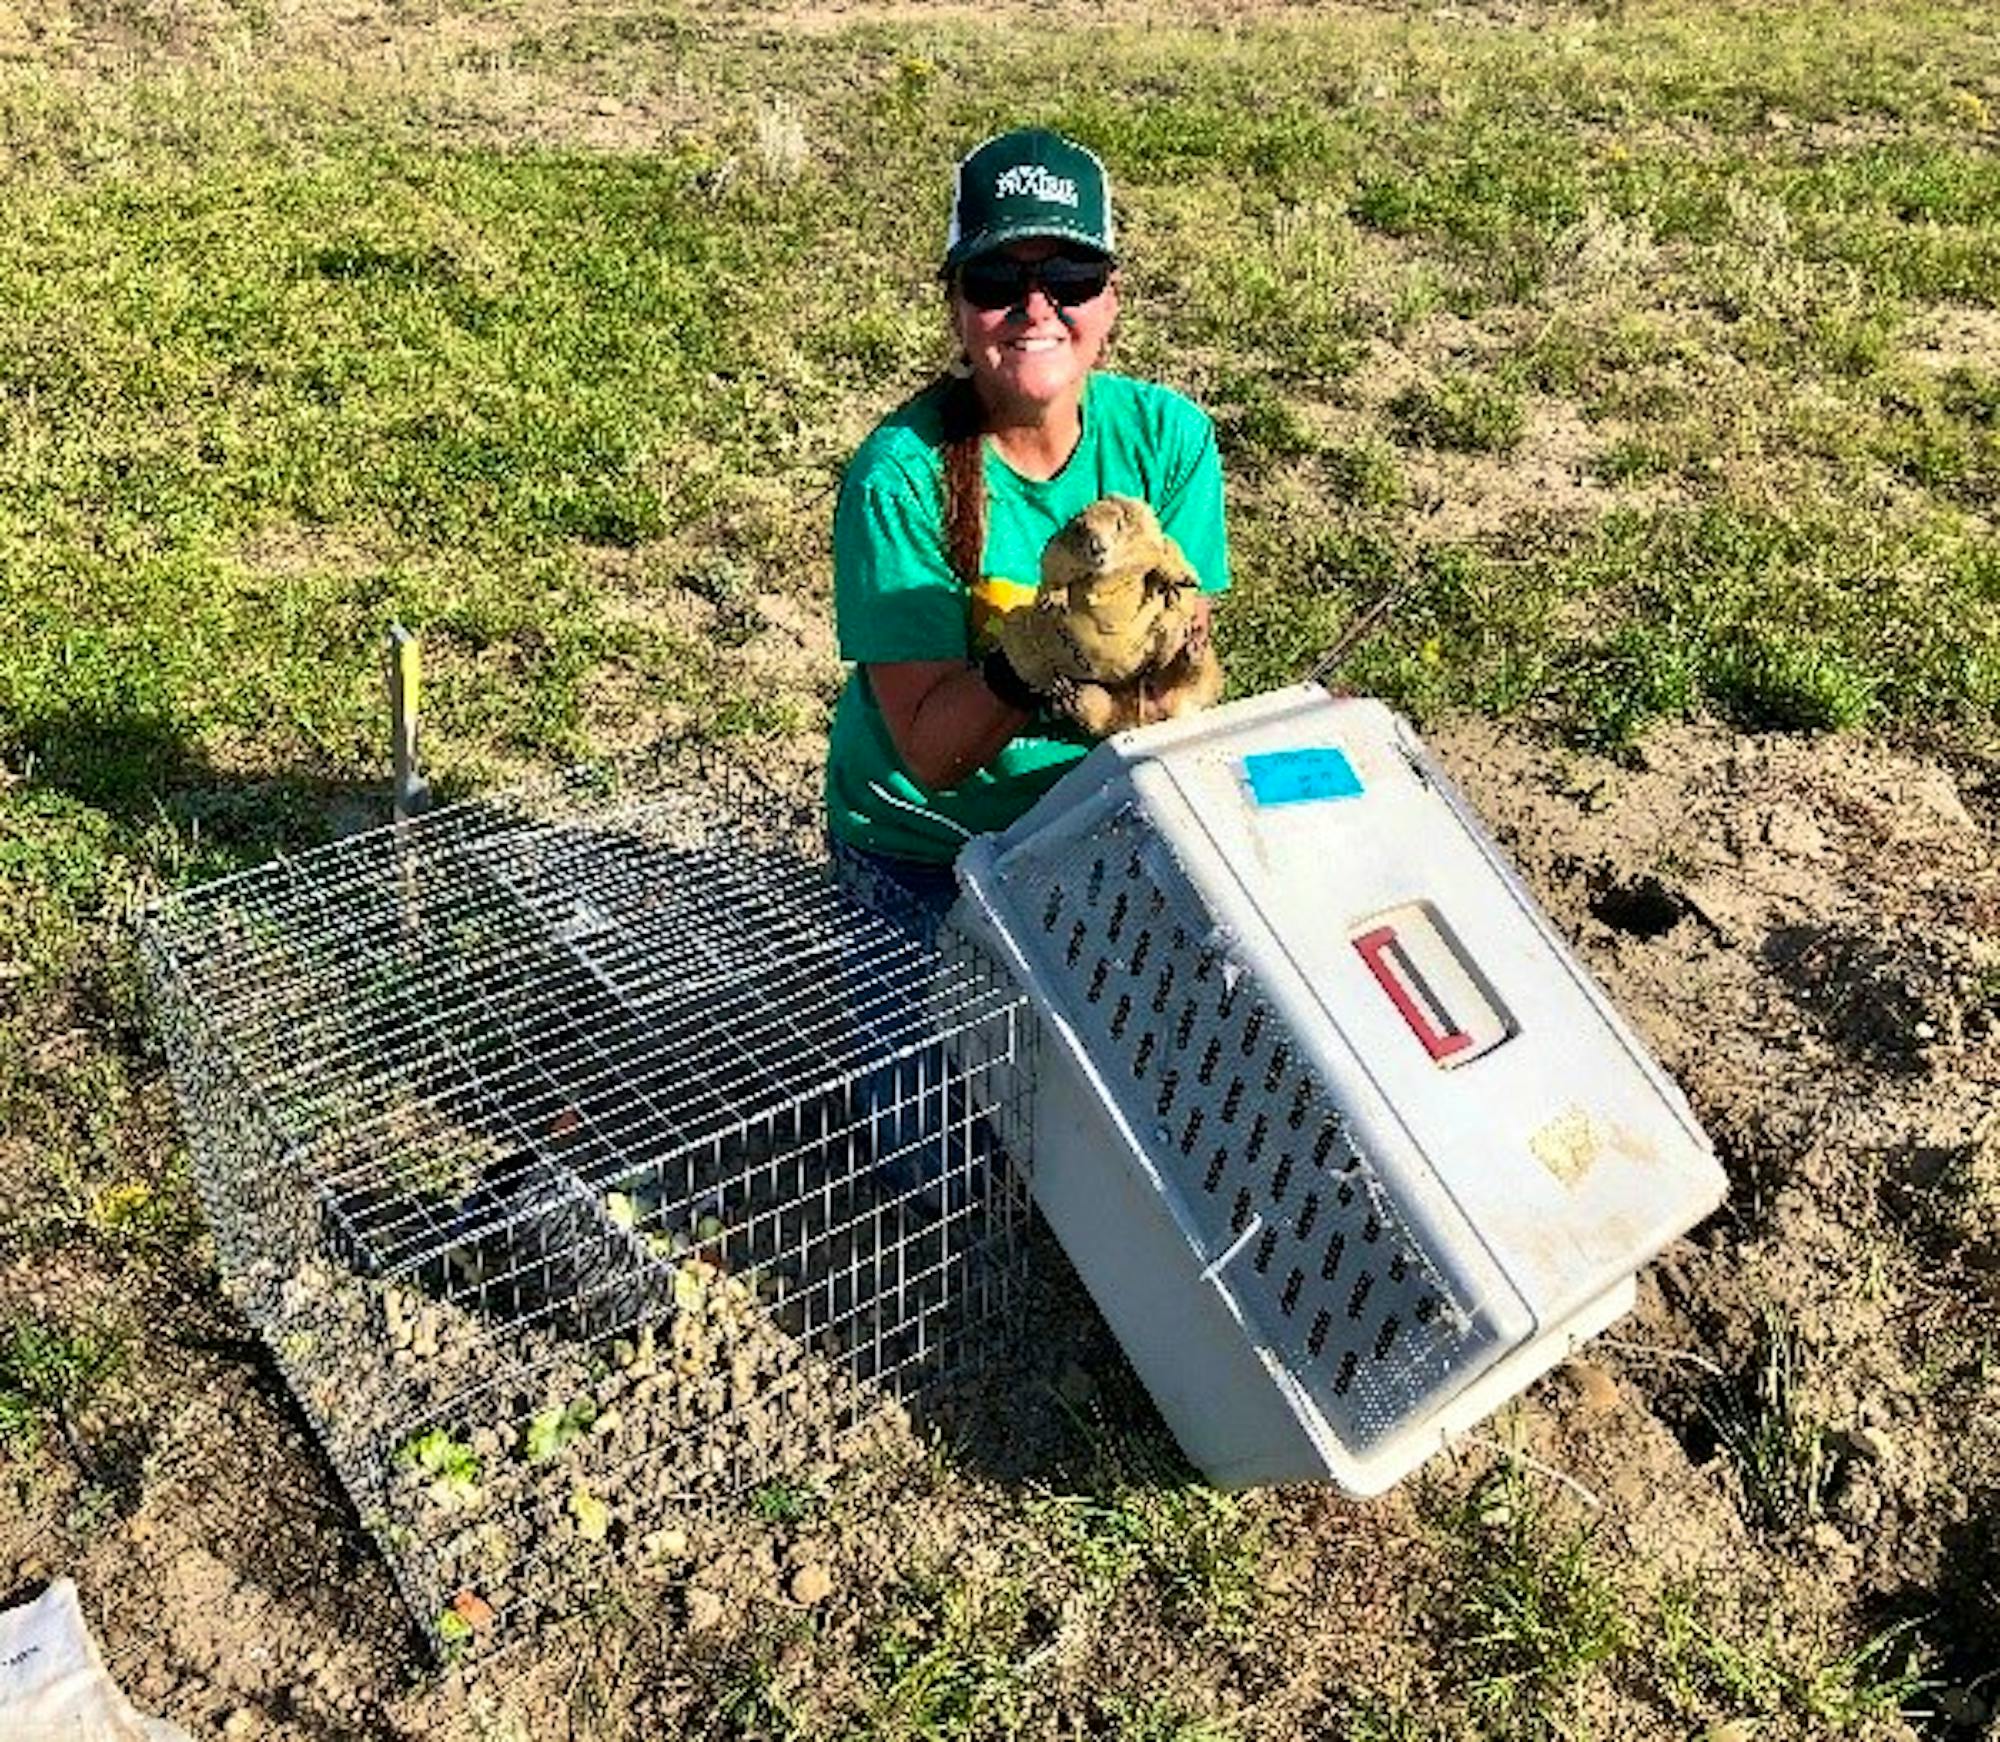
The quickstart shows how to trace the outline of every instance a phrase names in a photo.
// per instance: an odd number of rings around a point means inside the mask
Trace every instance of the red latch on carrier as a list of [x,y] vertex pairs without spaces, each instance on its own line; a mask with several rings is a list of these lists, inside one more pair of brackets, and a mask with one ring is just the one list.
[[1514,1032],[1513,1022],[1448,930],[1441,916],[1427,903],[1412,903],[1369,920],[1351,939],[1367,967],[1432,1060],[1442,1068],[1456,1068],[1492,1050]]

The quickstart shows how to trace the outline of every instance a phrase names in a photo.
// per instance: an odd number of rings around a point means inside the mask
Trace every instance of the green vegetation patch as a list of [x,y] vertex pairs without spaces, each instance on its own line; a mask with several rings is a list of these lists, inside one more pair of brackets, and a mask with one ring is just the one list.
[[127,1366],[127,1351],[122,1338],[102,1329],[67,1327],[29,1318],[0,1329],[0,1449],[26,1448],[51,1431],[71,1431],[78,1419]]
[[1252,1630],[1263,1599],[1261,1582],[1265,1532],[1253,1501],[1221,1493],[1200,1480],[1172,1446],[1152,1432],[1118,1432],[1093,1424],[1090,1431],[1091,1467],[1087,1480],[1068,1490],[1046,1494],[1031,1503],[1030,1514],[1056,1544],[1094,1601],[1113,1609],[1138,1602],[1165,1615],[1172,1625],[1191,1634],[1244,1639]]
[[1456,1558],[1449,1592],[1453,1612],[1445,1644],[1455,1679],[1483,1734],[1498,1737],[1558,1737],[1568,1734],[1588,1684],[1630,1644],[1621,1595],[1607,1575],[1591,1528],[1562,1518],[1535,1485],[1536,1478],[1510,1459],[1446,1510],[1441,1524]]
[[867,1734],[891,1737],[973,1739],[1017,1730],[1031,1693],[1026,1601],[1022,1588],[1005,1581],[976,1582],[940,1575],[911,1576],[898,1586],[863,1661],[868,1691]]
[[1504,453],[1520,445],[1526,423],[1520,397],[1502,382],[1473,373],[1446,377],[1433,384],[1412,386],[1394,397],[1388,408],[1395,430],[1409,442],[1470,452]]
[[1906,1710],[1921,1705],[1927,1684],[1923,1658],[1906,1623],[1888,1627],[1849,1647],[1829,1646],[1784,1625],[1784,1617],[1765,1612],[1751,1628],[1718,1626],[1714,1595],[1693,1582],[1672,1581],[1659,1593],[1652,1668],[1670,1709],[1686,1721],[1782,1727],[1782,1734],[1869,1736],[1900,1725]]
[[1285,541],[1273,554],[1293,579],[1287,587],[1252,578],[1232,604],[1233,678],[1245,692],[1299,678],[1369,604],[1388,594],[1397,602],[1379,629],[1356,650],[1342,677],[1350,687],[1380,694],[1421,717],[1449,705],[1503,712],[1536,707],[1600,742],[1629,743],[1652,721],[1709,709],[1752,728],[1827,730],[1902,719],[1975,724],[2000,706],[2000,574],[1992,545],[1943,518],[1895,530],[1857,527],[1832,514],[1717,505],[1610,513],[1581,537],[1530,525],[1509,540],[1429,546],[1408,557],[1383,535],[1352,526]]

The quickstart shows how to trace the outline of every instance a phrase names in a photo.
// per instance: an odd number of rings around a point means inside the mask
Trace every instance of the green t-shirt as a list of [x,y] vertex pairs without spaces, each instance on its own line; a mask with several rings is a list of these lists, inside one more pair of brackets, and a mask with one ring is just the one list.
[[[1167,388],[1101,372],[1086,381],[1080,443],[1058,476],[1045,481],[1022,477],[987,443],[983,454],[989,506],[981,583],[975,595],[953,574],[943,530],[942,389],[927,389],[885,420],[860,446],[843,479],[834,524],[835,610],[840,655],[855,664],[975,658],[985,651],[988,616],[1031,596],[1047,540],[1088,504],[1111,493],[1147,500],[1211,593],[1229,584],[1221,470],[1211,420],[1192,402]],[[923,787],[905,770],[863,671],[854,670],[838,702],[831,731],[825,787],[829,825],[836,837],[874,851],[923,862],[948,863],[969,836],[1007,827],[1085,753],[1091,741],[1063,719],[1032,719],[991,764],[946,791]]]

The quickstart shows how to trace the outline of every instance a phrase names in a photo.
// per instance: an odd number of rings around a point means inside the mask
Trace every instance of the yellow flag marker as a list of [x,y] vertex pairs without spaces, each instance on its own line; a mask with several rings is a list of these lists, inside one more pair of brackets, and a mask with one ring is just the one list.
[[429,808],[431,792],[420,768],[418,745],[418,717],[421,681],[421,660],[418,639],[400,624],[391,624],[388,633],[389,651],[388,684],[391,713],[394,814],[399,821],[419,815]]

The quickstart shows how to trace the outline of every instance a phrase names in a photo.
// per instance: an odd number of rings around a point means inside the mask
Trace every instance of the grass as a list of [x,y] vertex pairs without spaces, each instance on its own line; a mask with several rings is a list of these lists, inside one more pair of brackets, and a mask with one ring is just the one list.
[[1659,1593],[1658,1648],[1652,1663],[1673,1710],[1687,1720],[1751,1720],[1804,1736],[1868,1734],[1919,1704],[1926,1687],[1921,1653],[1908,1624],[1889,1627],[1848,1648],[1818,1649],[1767,1615],[1755,1633],[1733,1637],[1714,1622],[1715,1600],[1694,1583],[1671,1582]]
[[785,1647],[799,1637],[797,1628],[784,1630],[760,1629],[732,1643],[713,1667],[714,1683],[707,1697],[720,1734],[732,1737],[782,1736],[794,1733],[800,1717],[794,1698],[788,1691],[780,1660]]
[[[30,1209],[0,1226],[0,1257],[161,1282],[205,1263],[137,986],[129,920],[152,894],[316,843],[386,772],[379,636],[398,617],[425,640],[428,752],[447,792],[627,745],[670,722],[759,744],[821,730],[835,674],[823,640],[830,489],[856,438],[945,355],[932,278],[944,167],[969,140],[1019,119],[1062,123],[1110,160],[1128,245],[1117,365],[1190,391],[1214,412],[1226,452],[1238,583],[1217,630],[1237,694],[1295,679],[1377,599],[1397,603],[1338,676],[1424,718],[1465,706],[1621,746],[1703,710],[1758,730],[1855,731],[1989,749],[2000,704],[2000,568],[1990,531],[2000,473],[2000,208],[1990,171],[2000,50],[1977,4],[1555,6],[1532,26],[1403,8],[1178,21],[885,18],[790,33],[728,10],[434,0],[393,46],[313,47],[297,6],[53,0],[17,42],[0,7],[0,455],[0,1147]],[[1204,1489],[1124,1419],[1106,1427],[1077,1479],[1035,1496],[996,1579],[898,1573],[860,1638],[814,1644],[854,1676],[842,1722],[888,1736],[996,1736],[1088,1710],[1097,1733],[1190,1741],[1257,1732],[1271,1510]],[[1355,1697],[1350,1735],[1549,1734],[1662,1640],[1677,1666],[1648,1711],[1861,1730],[1910,1695],[1904,1636],[1822,1651],[1727,1636],[1698,1606],[1641,1615],[1611,1579],[1603,1546],[1509,1472],[1439,1524],[1449,1551],[1422,1683]],[[1828,1474],[1792,1334],[1772,1320],[1749,1370],[1710,1406],[1752,1519],[1772,1537],[1817,1517]],[[32,1316],[0,1333],[0,1432],[11,1460],[46,1459],[131,1367],[118,1337]],[[818,1720],[770,1648],[736,1664],[730,1733],[782,1734]],[[1132,1617],[1178,1639],[1213,1702],[1115,1677]],[[1077,1599],[1093,1687],[1062,1681],[1038,1605],[1046,1583]],[[767,1526],[818,1525],[815,1494],[779,1483],[752,1498]]]
[[1522,401],[1503,382],[1470,373],[1446,376],[1433,384],[1408,387],[1389,402],[1388,409],[1394,431],[1407,443],[1479,453],[1506,453],[1518,447],[1526,430]]
[[1824,1426],[1813,1415],[1800,1390],[1807,1355],[1800,1338],[1780,1308],[1767,1302],[1761,1313],[1757,1340],[1749,1362],[1739,1375],[1709,1387],[1702,1408],[1735,1470],[1744,1508],[1751,1523],[1776,1531],[1796,1530],[1820,1517],[1834,1465]]
[[1242,1640],[1253,1635],[1260,1609],[1265,1531],[1253,1502],[1219,1492],[1203,1483],[1156,1428],[1129,1430],[1092,1419],[1085,1428],[1091,1464],[1083,1480],[1065,1491],[1048,1492],[1030,1503],[1029,1515],[1080,1579],[1089,1600],[1109,1614],[1135,1604],[1158,1614],[1183,1634]]
[[[644,667],[659,697],[752,730],[812,723],[818,697],[789,711],[735,707],[701,641],[620,608],[624,597],[709,599],[724,642],[753,639],[752,576],[803,589],[821,540],[798,501],[822,490],[867,406],[921,377],[940,341],[923,296],[919,214],[881,192],[989,120],[1025,49],[1002,45],[976,78],[972,41],[948,30],[921,56],[892,35],[857,39],[854,90],[816,85],[806,52],[772,48],[754,102],[714,66],[710,116],[660,152],[437,144],[420,96],[390,81],[231,95],[196,71],[170,119],[168,81],[137,80],[117,103],[90,109],[73,85],[15,77],[23,222],[0,258],[12,471],[0,516],[0,563],[31,627],[0,655],[0,712],[16,766],[77,767],[76,738],[166,740],[190,773],[230,742],[347,778],[376,758],[374,633],[397,613],[431,642],[439,753],[556,756],[588,747],[598,674]],[[1402,30],[1403,85],[1347,115],[1318,101],[1318,88],[1372,89],[1373,61],[1356,41],[1315,41],[1316,89],[1289,66],[1286,31],[1223,42],[1170,33],[1134,46],[1129,92],[1066,63],[1072,124],[1118,163],[1136,231],[1129,361],[1211,400],[1245,489],[1238,536],[1260,610],[1309,635],[1263,475],[1321,457],[1315,410],[1340,398],[1369,341],[1419,336],[1429,309],[1529,312],[1529,330],[1496,320],[1493,371],[1449,371],[1399,396],[1363,443],[1335,446],[1319,489],[1398,539],[1397,447],[1505,454],[1525,438],[1523,378],[1557,382],[1608,413],[1631,393],[1634,328],[1685,377],[1681,428],[1605,435],[1606,474],[1667,465],[1699,485],[1711,460],[1742,485],[1785,469],[1800,336],[1834,347],[1846,390],[1833,500],[1776,509],[1802,578],[1691,663],[1658,643],[1690,620],[1674,607],[1678,525],[1575,527],[1551,550],[1502,534],[1475,554],[1533,574],[1498,628],[1513,647],[1502,683],[1448,635],[1434,676],[1421,670],[1428,624],[1390,624],[1370,679],[1406,705],[1548,706],[1613,737],[1706,702],[1776,725],[1973,716],[1994,706],[1995,627],[1989,590],[1950,553],[1993,484],[1990,365],[1928,381],[1892,354],[1910,312],[1901,290],[1820,269],[1876,225],[1979,261],[1992,218],[1971,112],[1935,94],[1906,52],[1917,18],[1831,79],[1801,26],[1779,26],[1781,54],[1751,70],[1742,36],[1659,19],[1593,35],[1575,66],[1503,43],[1473,54],[1432,26]],[[1836,591],[1858,468],[1886,463],[1912,487],[1886,542],[1918,559],[1906,582],[1959,643],[1901,685],[1884,681],[1880,622],[1820,607]],[[514,46],[529,66],[561,70],[631,51],[663,71],[699,52],[699,33],[612,8],[585,26],[526,30]],[[1813,159],[1750,116],[1893,112],[1914,137]],[[1646,121],[1694,98],[1727,145],[1718,160],[1651,143]],[[830,156],[891,112],[902,126],[864,183],[829,173]],[[1667,331],[1647,264],[1602,242],[1642,236],[1687,322]],[[802,311],[789,291],[809,265],[844,282],[832,309]],[[1537,614],[1546,591],[1569,592],[1604,632],[1578,650],[1572,613]],[[1294,675],[1251,641],[1235,666],[1244,689]],[[1573,260],[1589,259],[1590,319],[1566,314]],[[1773,515],[1754,487],[1715,511],[1738,522]],[[1994,275],[1920,292],[1993,303]],[[1553,678],[1578,652],[1602,680],[1578,693]]]
[[1446,1646],[1451,1675],[1484,1736],[1537,1738],[1563,1736],[1590,1683],[1631,1645],[1629,1627],[1619,1592],[1609,1578],[1591,1527],[1561,1518],[1524,1467],[1510,1457],[1445,1509],[1441,1524],[1452,1554]]
[[66,1328],[29,1318],[0,1330],[0,1449],[25,1453],[53,1434],[74,1435],[81,1417],[127,1366],[128,1352],[123,1340],[109,1331],[89,1328]]
[[1106,1703],[1105,1718],[1111,1727],[1104,1733],[1120,1742],[1235,1742],[1239,1733],[1234,1726],[1189,1713],[1171,1699],[1116,1698]]
[[1021,1590],[1004,1582],[980,1583],[934,1574],[907,1579],[896,1591],[890,1615],[876,1632],[864,1669],[869,1687],[865,1734],[924,1742],[972,1742],[981,1737],[1008,1734],[1017,1725],[1033,1684],[1024,1649],[1025,1614]]
[[793,1525],[806,1520],[822,1507],[823,1495],[809,1483],[779,1477],[751,1491],[748,1502],[752,1514],[765,1523],[775,1525]]
[[[1293,584],[1282,598],[1255,582],[1231,608],[1239,662],[1274,679],[1334,638],[1338,625],[1403,574],[1408,584],[1389,628],[1369,642],[1348,679],[1423,716],[1454,704],[1505,714],[1527,708],[1558,714],[1583,738],[1620,746],[1641,737],[1650,721],[1708,710],[1751,729],[1834,730],[1893,723],[1951,687],[1961,691],[1967,720],[2000,706],[2000,659],[1970,627],[1996,575],[1991,545],[1941,518],[1881,539],[1812,523],[1800,511],[1714,505],[1611,511],[1582,539],[1525,528],[1512,551],[1477,542],[1433,542],[1408,559],[1380,532],[1355,523],[1289,544],[1283,565]],[[1940,583],[1972,614],[1914,629],[1915,618],[1941,598]]]

